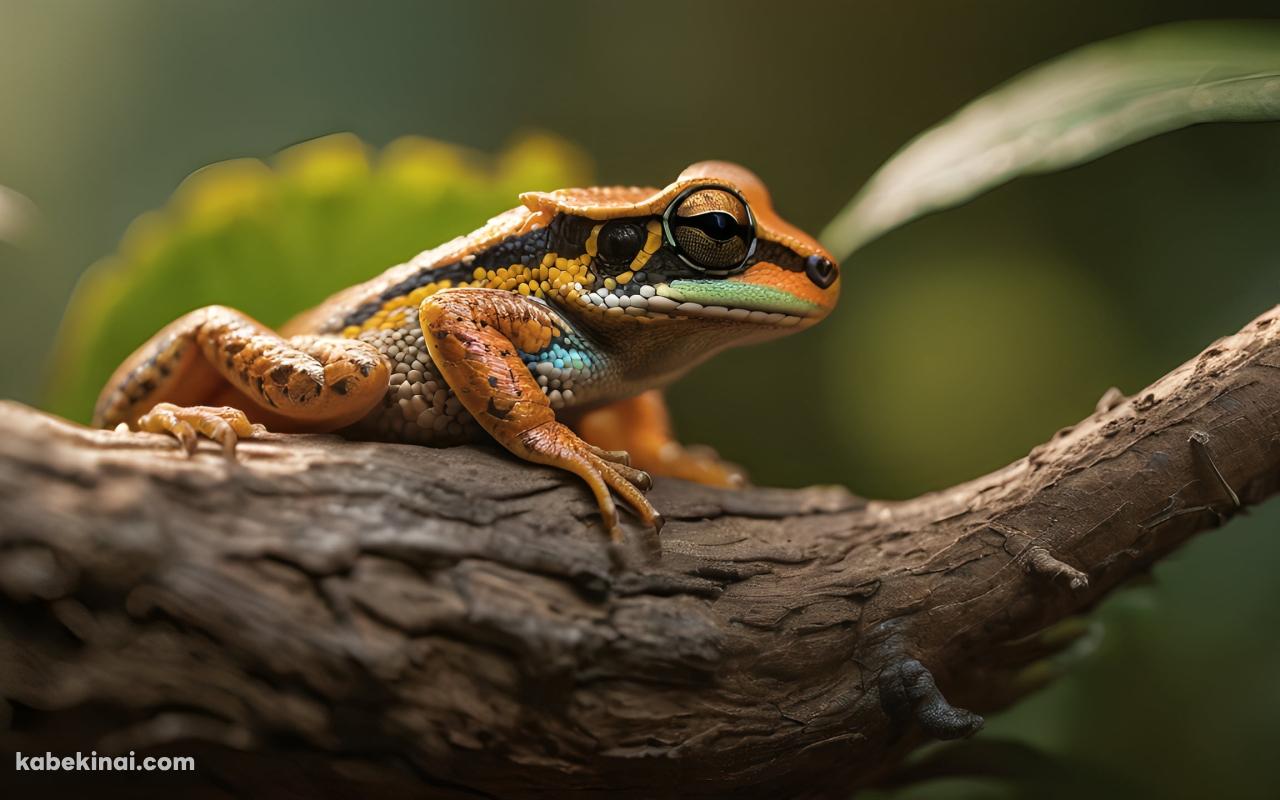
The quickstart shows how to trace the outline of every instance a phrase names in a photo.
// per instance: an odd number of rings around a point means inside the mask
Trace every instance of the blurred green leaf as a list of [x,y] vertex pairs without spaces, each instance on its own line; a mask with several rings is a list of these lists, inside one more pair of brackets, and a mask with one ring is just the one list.
[[488,218],[516,204],[518,192],[591,183],[586,157],[562,140],[540,135],[527,136],[493,159],[458,147],[418,137],[403,137],[376,153],[351,134],[336,134],[297,145],[279,154],[270,165],[252,158],[206,166],[183,181],[165,209],[144,214],[129,227],[117,252],[88,269],[74,292],[60,330],[48,409],[87,422],[97,394],[118,363],[159,329],[188,310],[215,303],[235,307],[269,325],[277,325],[341,289],[374,276],[428,248],[475,229]]
[[1129,144],[1195,123],[1218,121],[1259,121],[1280,119],[1280,25],[1271,21],[1179,23],[1155,28],[1086,46],[1027,72],[965,106],[952,117],[917,137],[888,161],[821,234],[822,240],[841,260],[884,233],[932,211],[955,206],[1020,175],[1053,171],[1092,160]]

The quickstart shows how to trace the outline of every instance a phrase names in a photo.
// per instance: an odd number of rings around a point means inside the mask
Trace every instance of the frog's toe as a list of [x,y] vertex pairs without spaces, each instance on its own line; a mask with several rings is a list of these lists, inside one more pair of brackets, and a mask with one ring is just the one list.
[[651,487],[651,480],[648,473],[626,466],[597,459],[596,467],[606,483],[613,492],[619,495],[646,525],[657,530],[661,528],[661,517],[641,492]]
[[234,458],[237,443],[242,438],[250,438],[266,431],[264,426],[252,424],[242,410],[230,407],[192,406],[188,407],[167,403],[159,403],[149,412],[138,419],[137,427],[140,431],[171,434],[189,455],[194,454],[198,446],[199,437],[203,436],[219,444],[227,458]]
[[652,487],[652,478],[648,472],[633,467],[629,453],[625,450],[606,450],[584,442],[585,447],[591,454],[608,463],[610,468],[622,475],[626,480],[643,491],[649,491]]
[[608,468],[615,472],[631,484],[642,491],[649,491],[652,487],[652,479],[648,472],[632,467],[628,464],[615,462],[607,462]]
[[608,450],[594,446],[584,441],[584,443],[589,451],[595,455],[607,461],[617,464],[621,464],[627,466],[631,466],[631,458],[627,450]]
[[606,528],[615,542],[621,542],[623,537],[612,495],[617,495],[640,519],[646,526],[652,529],[655,538],[650,544],[660,549],[655,537],[662,526],[662,518],[642,492],[651,487],[651,479],[647,473],[623,464],[607,461],[584,448],[583,454],[589,468],[585,473],[572,467],[567,467],[583,477],[595,492]]

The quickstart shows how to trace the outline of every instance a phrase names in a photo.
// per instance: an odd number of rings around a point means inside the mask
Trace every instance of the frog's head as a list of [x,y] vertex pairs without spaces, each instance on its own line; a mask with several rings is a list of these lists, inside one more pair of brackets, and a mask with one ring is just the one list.
[[839,293],[839,270],[830,254],[814,239],[778,216],[762,181],[745,168],[727,162],[703,162],[690,166],[667,188],[604,187],[524,194],[524,205],[553,232],[551,246],[563,255],[578,257],[595,280],[573,300],[602,313],[644,321],[677,319],[753,328],[762,336],[810,325],[831,313]]

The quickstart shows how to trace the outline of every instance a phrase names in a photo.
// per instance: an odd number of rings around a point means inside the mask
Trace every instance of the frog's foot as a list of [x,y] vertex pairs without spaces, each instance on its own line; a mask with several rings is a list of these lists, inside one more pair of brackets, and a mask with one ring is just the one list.
[[551,421],[523,431],[509,447],[516,454],[530,461],[555,466],[574,473],[584,480],[595,496],[605,527],[614,542],[621,543],[622,535],[618,514],[611,492],[617,493],[653,531],[655,547],[664,521],[641,492],[651,487],[651,479],[646,472],[631,467],[628,453],[600,449],[584,441],[563,424]]
[[746,472],[740,466],[721,459],[712,448],[700,445],[686,446],[679,443],[674,437],[663,397],[658,389],[589,411],[577,417],[574,427],[585,440],[601,446],[622,449],[630,453],[636,466],[657,475],[675,477],[707,485],[732,488],[744,486],[748,482]]
[[190,455],[195,453],[201,435],[220,444],[226,457],[234,458],[237,442],[242,438],[249,438],[265,431],[265,426],[252,424],[243,411],[232,407],[190,406],[180,406],[170,403],[159,403],[137,420],[138,431],[169,434],[176,438],[181,447]]
[[705,445],[683,445],[673,440],[661,445],[652,455],[652,462],[646,461],[645,465],[658,474],[679,478],[707,485],[730,488],[741,488],[749,482],[745,469],[735,463],[722,459],[714,449]]

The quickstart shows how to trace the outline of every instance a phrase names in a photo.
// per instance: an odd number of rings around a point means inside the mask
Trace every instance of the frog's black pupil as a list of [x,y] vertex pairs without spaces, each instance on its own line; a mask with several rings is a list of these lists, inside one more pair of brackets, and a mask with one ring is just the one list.
[[710,237],[718,241],[725,241],[737,234],[739,225],[732,215],[721,212],[711,212],[692,217],[688,222],[701,230]]
[[638,225],[628,222],[615,221],[607,224],[601,231],[598,238],[598,252],[606,261],[618,263],[631,261],[636,255],[643,243],[643,235]]

